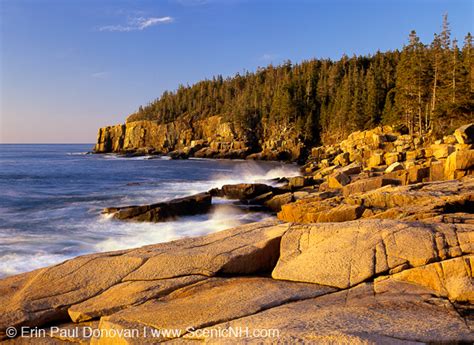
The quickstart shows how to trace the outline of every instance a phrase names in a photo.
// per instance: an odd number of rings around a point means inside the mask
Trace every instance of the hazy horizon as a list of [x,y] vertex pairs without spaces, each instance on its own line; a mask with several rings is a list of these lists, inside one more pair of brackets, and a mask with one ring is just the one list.
[[161,95],[163,91],[176,89],[179,84],[189,84],[220,74],[226,77],[246,70],[253,71],[270,63],[278,64],[287,59],[296,62],[313,58],[339,59],[343,55],[363,55],[381,51],[400,49],[407,41],[409,32],[414,28],[424,43],[430,43],[434,33],[441,31],[442,15],[448,13],[453,37],[462,42],[466,33],[473,31],[473,2],[468,0],[366,1],[308,1],[189,0],[137,1],[125,0],[111,1],[5,0],[0,3],[1,32],[0,91],[0,143],[72,143],[85,144],[94,143],[99,127],[123,123],[126,116]]

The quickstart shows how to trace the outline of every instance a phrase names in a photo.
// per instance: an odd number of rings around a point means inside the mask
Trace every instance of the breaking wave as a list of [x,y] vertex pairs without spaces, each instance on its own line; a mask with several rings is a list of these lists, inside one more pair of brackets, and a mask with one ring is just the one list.
[[0,201],[0,276],[6,276],[58,263],[76,256],[89,253],[131,248],[178,239],[185,237],[202,235],[267,218],[268,214],[260,212],[247,212],[230,201],[214,197],[212,210],[209,214],[179,218],[173,221],[161,223],[142,223],[122,222],[101,214],[104,207],[146,204],[203,192],[227,184],[261,182],[275,184],[278,177],[298,175],[298,166],[267,162],[216,160],[194,160],[176,161],[165,158],[148,159],[144,157],[125,158],[114,155],[94,155],[84,154],[91,148],[84,145],[61,145],[17,146],[13,145],[0,150],[0,189],[2,193]]

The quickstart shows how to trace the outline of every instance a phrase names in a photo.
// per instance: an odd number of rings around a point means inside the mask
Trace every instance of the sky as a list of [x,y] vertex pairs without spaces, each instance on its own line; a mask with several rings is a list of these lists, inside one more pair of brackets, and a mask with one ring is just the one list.
[[288,60],[295,62],[316,57],[338,59],[343,55],[360,55],[401,48],[407,41],[409,32],[414,28],[424,43],[430,43],[434,33],[441,31],[442,13],[448,13],[453,36],[462,42],[467,32],[473,32],[474,0],[466,0],[191,0],[0,0],[0,143],[95,143],[98,127],[123,123],[127,115],[160,96],[163,91],[176,89],[180,84],[190,84],[218,74],[225,76]]

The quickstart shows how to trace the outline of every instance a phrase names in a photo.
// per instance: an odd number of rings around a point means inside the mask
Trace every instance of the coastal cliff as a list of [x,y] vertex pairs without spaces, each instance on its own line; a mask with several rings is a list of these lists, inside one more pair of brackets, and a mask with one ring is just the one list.
[[183,116],[177,120],[164,124],[149,120],[134,121],[119,125],[104,127],[99,129],[94,152],[99,153],[157,154],[169,154],[173,157],[184,158],[191,156],[203,158],[240,158],[296,161],[303,157],[304,145],[294,128],[269,124],[261,128],[253,130],[244,129],[230,122],[225,122],[221,116],[213,116],[195,121],[191,116]]

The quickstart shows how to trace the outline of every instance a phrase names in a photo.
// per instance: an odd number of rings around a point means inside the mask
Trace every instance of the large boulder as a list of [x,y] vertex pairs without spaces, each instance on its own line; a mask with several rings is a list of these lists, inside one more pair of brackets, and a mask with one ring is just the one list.
[[362,171],[362,167],[360,163],[354,162],[350,164],[340,168],[336,170],[347,175],[351,175],[358,174]]
[[369,159],[367,163],[367,166],[370,168],[376,167],[384,164],[385,163],[384,158],[384,152],[380,150],[378,151],[373,152]]
[[[326,199],[324,194],[319,193],[313,197],[304,198],[292,203],[282,205],[281,211],[277,215],[279,219],[288,222],[310,223],[317,222],[321,217],[328,221],[326,213],[340,205],[342,199],[339,197],[332,197],[333,193],[322,192],[331,198]],[[339,212],[344,210],[335,210],[336,214],[339,214]]]
[[457,151],[450,154],[447,159],[445,165],[445,179],[454,179],[462,177],[466,175],[466,171],[474,168],[474,150],[464,150],[462,151]]
[[344,186],[350,183],[350,177],[343,172],[337,171],[327,177],[327,180],[329,188],[337,189],[341,189]]
[[208,212],[211,206],[212,198],[210,193],[201,193],[195,195],[149,205],[117,207],[113,207],[104,209],[103,213],[108,214],[112,214],[115,219],[131,221],[138,221],[161,222],[181,216],[200,214]]
[[474,252],[474,230],[472,226],[464,225],[430,224],[405,222],[389,220],[360,220],[351,222],[293,226],[282,237],[280,258],[271,276],[276,279],[315,283],[340,288],[346,288],[354,286],[375,276],[403,266],[414,267],[424,266],[431,262],[460,256]]
[[408,175],[407,177],[408,181],[406,181],[410,184],[423,182],[427,182],[429,178],[430,174],[430,169],[428,166],[424,166],[416,164],[412,165],[407,168]]
[[375,280],[376,286],[387,284],[387,280],[405,282],[428,288],[439,296],[449,299],[454,302],[469,303],[474,304],[474,282],[472,268],[474,264],[474,255],[468,255],[466,256],[458,257],[413,268],[404,270],[389,276],[383,276]]
[[430,149],[432,154],[436,159],[447,158],[451,153],[455,151],[455,147],[453,145],[443,144],[431,144]]

